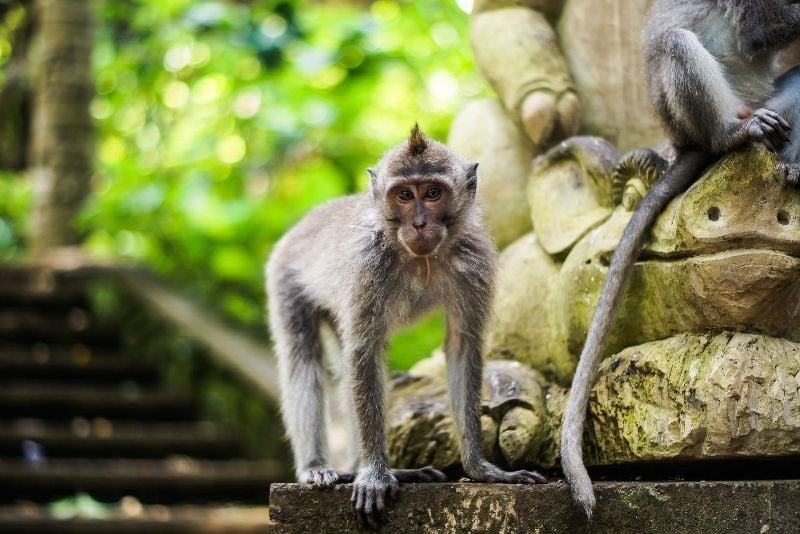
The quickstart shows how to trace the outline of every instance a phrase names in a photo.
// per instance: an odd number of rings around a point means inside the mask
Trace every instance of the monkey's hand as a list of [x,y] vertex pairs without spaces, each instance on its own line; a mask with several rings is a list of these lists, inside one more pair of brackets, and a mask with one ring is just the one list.
[[742,134],[741,138],[743,142],[755,142],[764,144],[771,151],[776,152],[780,150],[784,145],[790,141],[790,132],[792,128],[786,120],[775,112],[764,108],[760,108],[753,112],[751,116],[741,121],[737,127]]
[[576,134],[580,125],[581,106],[577,95],[571,90],[559,96],[549,91],[540,90],[529,93],[522,102],[520,109],[520,118],[526,134],[536,147],[542,147],[551,143]]
[[505,471],[485,460],[481,460],[477,465],[465,470],[468,477],[477,482],[519,484],[540,484],[547,483],[547,479],[535,471],[520,470],[511,472]]
[[298,478],[298,482],[310,484],[318,488],[328,488],[340,483],[348,483],[354,481],[354,474],[336,470],[329,467],[314,467],[303,470]]
[[361,526],[373,530],[377,530],[380,524],[384,522],[384,513],[386,501],[396,499],[399,488],[399,484],[397,479],[387,466],[381,467],[367,467],[359,472],[353,485],[353,493],[351,499],[353,509]]

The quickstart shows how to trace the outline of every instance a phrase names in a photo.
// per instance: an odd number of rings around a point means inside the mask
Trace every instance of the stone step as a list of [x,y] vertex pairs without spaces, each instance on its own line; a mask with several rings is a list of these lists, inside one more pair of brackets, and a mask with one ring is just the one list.
[[232,534],[265,534],[269,527],[266,506],[244,506],[238,505],[216,506],[187,506],[140,505],[137,500],[128,498],[105,509],[104,518],[80,518],[61,519],[53,516],[48,507],[29,503],[9,506],[0,506],[0,532],[24,534]]
[[117,422],[102,418],[91,421],[77,417],[71,424],[47,422],[42,420],[20,419],[9,422],[0,421],[0,456],[21,458],[26,455],[42,453],[49,458],[111,458],[118,457],[141,458],[162,458],[178,454],[207,459],[230,459],[241,453],[240,442],[236,431],[208,422],[177,423],[155,422],[151,423]]
[[54,351],[45,346],[27,347],[23,345],[0,347],[0,382],[37,379],[57,379],[61,381],[75,380],[108,382],[131,381],[146,384],[157,382],[158,374],[154,367],[135,361],[121,355],[113,356],[108,355],[100,357],[93,354],[90,348],[79,344],[74,346],[71,350],[67,347]]
[[79,361],[89,361],[95,359],[117,359],[125,357],[123,349],[116,347],[95,347],[78,342],[72,343],[67,343],[43,341],[37,342],[11,341],[0,338],[0,354],[10,354],[30,357],[38,361],[46,361],[51,358],[72,359]]
[[20,500],[32,500],[46,502],[83,492],[101,501],[116,501],[127,495],[135,495],[141,502],[166,504],[189,503],[240,502],[254,504],[260,503],[267,499],[269,484],[276,481],[283,469],[275,463],[243,460],[223,461],[199,460],[177,456],[161,460],[99,459],[49,459],[44,463],[36,464],[22,460],[0,459],[0,502],[14,502]]
[[[458,483],[402,485],[398,499],[388,507],[386,533],[446,533],[487,532],[571,534],[575,533],[664,534],[795,533],[800,532],[800,480],[777,481],[651,482],[595,482],[597,506],[590,522],[573,502],[568,487],[563,481],[534,486]],[[351,532],[357,529],[350,504],[352,485],[341,485],[331,490],[315,490],[306,485],[292,484],[272,484],[270,496],[271,533],[287,533]]]
[[14,267],[3,264],[0,268],[0,302],[7,303],[36,304],[46,304],[50,306],[65,306],[84,302],[86,286],[85,281],[82,277],[74,276],[64,273],[56,273],[45,270],[36,270],[25,267]]
[[195,405],[190,397],[169,391],[140,388],[135,384],[124,384],[117,388],[100,387],[96,384],[73,383],[25,382],[17,381],[0,388],[0,418],[14,418],[18,417],[50,419],[61,419],[79,416],[88,418],[99,417],[123,420],[189,420],[195,415]]
[[118,346],[120,342],[119,333],[114,329],[98,326],[87,310],[81,307],[73,307],[61,310],[57,309],[36,309],[28,307],[18,307],[12,308],[0,307],[0,339],[7,341],[50,342],[83,342],[90,345],[109,346]]

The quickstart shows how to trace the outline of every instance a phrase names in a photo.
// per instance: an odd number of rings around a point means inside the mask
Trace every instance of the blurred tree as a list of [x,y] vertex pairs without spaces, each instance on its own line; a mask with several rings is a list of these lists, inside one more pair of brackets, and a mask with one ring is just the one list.
[[[293,0],[140,0],[136,2],[101,1],[95,4],[99,19],[92,66],[97,91],[90,108],[98,139],[91,196],[81,214],[81,228],[86,234],[86,246],[94,255],[145,264],[188,288],[238,322],[264,332],[263,264],[277,238],[312,206],[336,196],[361,190],[366,184],[366,167],[374,163],[385,149],[402,140],[415,120],[432,136],[443,140],[455,110],[487,89],[474,68],[466,37],[468,0],[437,0],[356,2]],[[18,256],[30,247],[22,230],[31,211],[29,182],[0,174],[0,258]],[[441,340],[442,320],[436,316],[392,344],[392,366],[402,369],[428,352]],[[0,74],[7,75],[14,47],[0,28]]]
[[88,191],[93,158],[93,126],[89,111],[93,88],[90,58],[93,44],[92,18],[92,3],[82,0],[36,0],[34,8],[38,22],[34,74],[34,97],[29,175],[35,195],[30,230],[30,252],[35,255],[45,252],[50,248],[78,243],[78,235],[72,222]]
[[25,9],[22,2],[9,1],[5,4],[0,4],[0,18],[3,22],[1,32],[7,37],[11,50],[10,56],[3,72],[4,82],[0,91],[0,169],[20,171],[26,168],[29,146],[30,120],[32,93],[29,64],[29,50],[35,27],[33,12]]

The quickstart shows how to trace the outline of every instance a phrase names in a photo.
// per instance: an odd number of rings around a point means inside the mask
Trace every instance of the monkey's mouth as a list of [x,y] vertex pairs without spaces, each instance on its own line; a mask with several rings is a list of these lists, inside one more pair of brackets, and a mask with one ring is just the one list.
[[405,241],[401,236],[401,242],[406,251],[414,257],[422,257],[434,255],[442,240],[428,241]]
[[433,231],[426,232],[424,231],[419,232],[415,231],[409,232],[401,230],[398,234],[398,239],[407,252],[415,257],[422,257],[434,255],[444,240],[444,236],[441,232]]

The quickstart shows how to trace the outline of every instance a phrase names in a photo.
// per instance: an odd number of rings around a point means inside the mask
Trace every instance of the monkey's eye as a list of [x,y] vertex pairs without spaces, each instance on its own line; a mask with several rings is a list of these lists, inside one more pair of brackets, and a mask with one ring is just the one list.
[[397,197],[403,202],[410,202],[414,197],[413,193],[408,189],[402,189],[397,193]]
[[433,201],[438,200],[441,196],[441,191],[439,188],[433,187],[428,189],[425,193],[425,198]]

